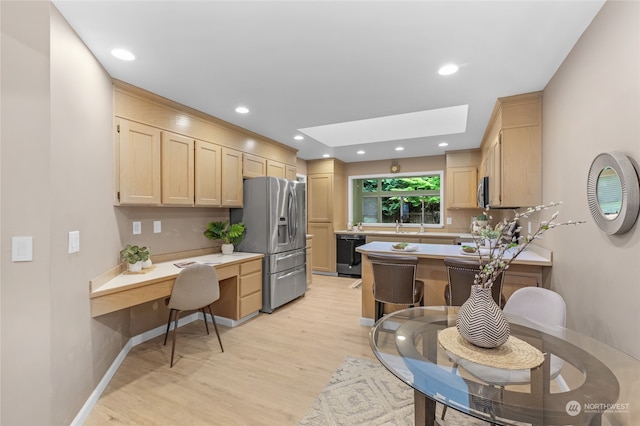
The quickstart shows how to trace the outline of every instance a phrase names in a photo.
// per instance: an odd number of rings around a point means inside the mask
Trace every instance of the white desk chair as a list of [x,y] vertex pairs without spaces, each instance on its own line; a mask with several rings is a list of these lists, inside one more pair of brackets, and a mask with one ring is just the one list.
[[178,326],[178,321],[181,311],[190,310],[199,310],[203,312],[206,331],[208,335],[209,333],[205,309],[208,308],[222,352],[224,352],[214,315],[211,310],[211,304],[220,298],[220,291],[218,278],[216,270],[212,266],[197,264],[186,268],[181,271],[176,278],[171,295],[166,302],[170,312],[164,342],[164,346],[166,344],[172,317],[175,316],[174,322],[173,337],[170,368],[173,364],[176,338]]

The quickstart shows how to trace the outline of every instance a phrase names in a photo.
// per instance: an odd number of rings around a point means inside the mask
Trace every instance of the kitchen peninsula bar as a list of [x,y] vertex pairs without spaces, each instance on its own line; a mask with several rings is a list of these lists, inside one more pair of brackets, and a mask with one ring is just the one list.
[[[390,254],[416,256],[418,260],[417,278],[425,282],[424,301],[425,306],[445,305],[444,294],[444,289],[447,283],[447,274],[443,259],[447,257],[458,257],[470,259],[477,259],[477,255],[469,255],[462,252],[460,245],[433,244],[411,244],[418,249],[414,251],[397,251],[392,249],[392,245],[402,241],[400,236],[396,242],[373,242],[360,246],[356,250],[362,254],[362,319],[374,319],[374,302],[372,290],[373,280],[371,264],[368,258],[368,253]],[[504,277],[503,294],[507,299],[516,289],[526,286],[543,286],[544,277],[552,265],[552,252],[542,247],[530,245],[528,249],[521,253],[510,266]],[[385,312],[390,312],[405,307],[400,305],[398,308],[385,306]]]
[[231,320],[231,326],[236,321],[258,312],[262,307],[262,262],[263,254],[236,252],[228,256],[218,253],[175,259],[154,264],[146,273],[119,273],[112,277],[103,275],[91,281],[90,286],[91,316],[95,317],[150,301],[164,298],[170,295],[176,277],[182,269],[175,265],[193,262],[212,265],[217,270],[220,287],[220,299],[213,304],[214,314]]

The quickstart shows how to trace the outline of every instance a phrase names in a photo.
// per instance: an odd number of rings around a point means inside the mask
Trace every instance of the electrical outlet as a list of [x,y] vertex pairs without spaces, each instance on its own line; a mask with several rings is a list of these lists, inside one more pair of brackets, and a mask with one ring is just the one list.
[[80,248],[80,240],[79,231],[70,231],[68,234],[68,253],[72,253],[79,252]]
[[447,217],[446,220],[447,225],[451,225],[452,223],[452,219],[451,217]]
[[153,224],[153,232],[156,233],[161,233],[161,221],[154,221]]
[[132,231],[134,235],[141,234],[141,222],[139,221],[134,221],[133,224],[133,231]]

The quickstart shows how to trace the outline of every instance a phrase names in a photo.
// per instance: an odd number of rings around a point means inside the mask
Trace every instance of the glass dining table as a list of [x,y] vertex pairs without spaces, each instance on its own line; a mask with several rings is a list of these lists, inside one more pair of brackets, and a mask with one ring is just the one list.
[[[493,382],[491,378],[500,377],[504,370],[472,361],[463,362],[442,345],[437,336],[448,334],[454,326],[459,307],[431,306],[402,309],[385,316],[376,322],[369,333],[370,345],[376,357],[391,373],[414,389],[415,425],[435,425],[436,404],[440,403],[467,415],[498,425],[640,425],[640,361],[605,344],[566,328],[545,326],[514,315],[507,315],[510,325],[511,335],[541,352],[544,358],[541,364],[528,371],[528,383],[515,385]],[[555,378],[550,374],[552,356],[564,361],[559,375]]]

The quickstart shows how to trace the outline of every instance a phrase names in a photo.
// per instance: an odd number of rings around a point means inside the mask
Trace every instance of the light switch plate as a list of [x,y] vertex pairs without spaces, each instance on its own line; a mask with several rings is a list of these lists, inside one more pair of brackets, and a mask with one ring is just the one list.
[[451,217],[447,217],[446,219],[447,225],[451,225],[452,223],[452,219]]
[[30,236],[19,236],[15,237],[12,237],[12,261],[16,262],[31,261],[33,260],[33,238]]
[[133,224],[133,228],[132,232],[134,235],[141,234],[141,222],[139,221],[134,221]]
[[79,231],[70,231],[68,234],[68,253],[72,253],[79,252],[80,248],[80,238]]
[[154,221],[153,224],[153,232],[156,233],[161,233],[161,221]]

